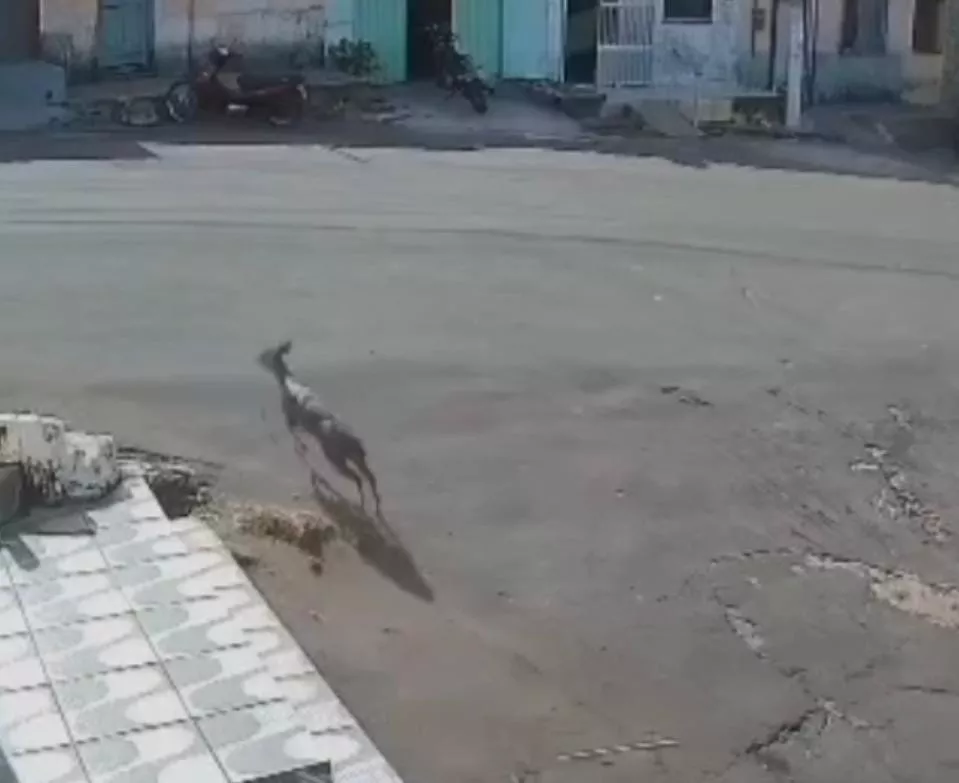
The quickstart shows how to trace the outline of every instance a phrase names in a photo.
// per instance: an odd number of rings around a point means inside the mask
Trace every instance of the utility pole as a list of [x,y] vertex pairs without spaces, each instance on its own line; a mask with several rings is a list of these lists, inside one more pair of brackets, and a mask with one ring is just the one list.
[[788,52],[787,75],[786,114],[786,126],[794,130],[800,126],[802,115],[802,98],[804,75],[804,12],[801,0],[788,0]]

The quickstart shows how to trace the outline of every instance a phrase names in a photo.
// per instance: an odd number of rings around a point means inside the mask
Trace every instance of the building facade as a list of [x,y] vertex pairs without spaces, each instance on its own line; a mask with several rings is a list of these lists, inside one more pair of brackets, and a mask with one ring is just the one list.
[[[778,89],[784,81],[788,39],[787,0],[39,0],[40,44],[45,59],[63,65],[74,79],[140,69],[169,73],[182,71],[214,42],[237,46],[247,59],[264,59],[294,67],[321,63],[326,46],[343,38],[370,41],[379,56],[384,82],[427,77],[431,59],[421,30],[429,23],[449,24],[482,70],[491,77],[595,84],[600,88],[707,89],[730,92]],[[802,3],[807,21],[806,52],[808,96],[816,100],[904,97],[930,103],[938,99],[947,37],[948,7],[958,8],[959,0],[795,0]],[[23,6],[18,0],[0,0],[0,10]]]
[[191,61],[203,56],[213,42],[235,45],[251,58],[279,59],[292,65],[306,65],[322,59],[330,9],[340,0],[40,0],[41,49],[44,59],[62,65],[73,79],[143,70],[178,72],[184,70]]
[[[887,100],[904,99],[926,104],[937,102],[942,75],[946,22],[946,0],[805,0],[807,24],[806,47],[807,95],[817,101],[860,100],[864,99]],[[742,77],[747,83],[781,85],[785,78],[787,7],[785,1],[759,0],[751,53],[743,57]]]

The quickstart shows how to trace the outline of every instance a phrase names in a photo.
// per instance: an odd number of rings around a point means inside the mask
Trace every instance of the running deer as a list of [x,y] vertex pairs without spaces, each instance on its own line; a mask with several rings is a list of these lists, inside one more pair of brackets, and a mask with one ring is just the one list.
[[295,440],[297,452],[305,457],[307,447],[302,436],[313,436],[326,458],[335,470],[357,486],[361,507],[365,507],[363,479],[368,483],[375,499],[377,514],[381,509],[381,501],[376,478],[368,464],[365,447],[359,437],[343,422],[325,407],[316,393],[295,378],[286,363],[286,358],[292,347],[292,341],[286,341],[273,348],[269,348],[260,353],[257,361],[273,375],[280,389],[282,408],[287,426]]

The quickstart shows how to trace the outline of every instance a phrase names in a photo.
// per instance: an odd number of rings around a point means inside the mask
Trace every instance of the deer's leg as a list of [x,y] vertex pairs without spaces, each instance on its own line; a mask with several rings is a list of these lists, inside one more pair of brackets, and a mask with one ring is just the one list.
[[365,496],[363,490],[362,481],[360,475],[354,470],[350,466],[344,458],[337,454],[331,457],[330,453],[326,452],[327,458],[336,471],[346,478],[352,481],[357,487],[359,498],[361,508],[365,508]]
[[381,514],[381,497],[379,493],[377,480],[364,455],[355,456],[353,461],[357,469],[366,479],[371,489],[375,501],[377,514]]

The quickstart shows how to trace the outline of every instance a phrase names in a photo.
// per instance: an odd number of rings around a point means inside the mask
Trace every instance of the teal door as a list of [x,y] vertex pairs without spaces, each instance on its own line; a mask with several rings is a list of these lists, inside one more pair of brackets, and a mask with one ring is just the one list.
[[454,30],[464,51],[470,54],[477,66],[488,76],[499,76],[502,71],[502,57],[503,17],[502,0],[454,0],[453,13]]
[[369,42],[373,47],[381,67],[380,80],[388,82],[404,81],[407,77],[407,9],[406,0],[355,0],[353,26],[354,39]]
[[553,69],[551,46],[553,0],[503,0],[503,75],[508,78],[529,79],[544,79],[553,77]]
[[152,7],[148,0],[100,0],[100,31],[99,62],[102,68],[143,68],[149,63],[149,37],[152,26],[150,15]]

